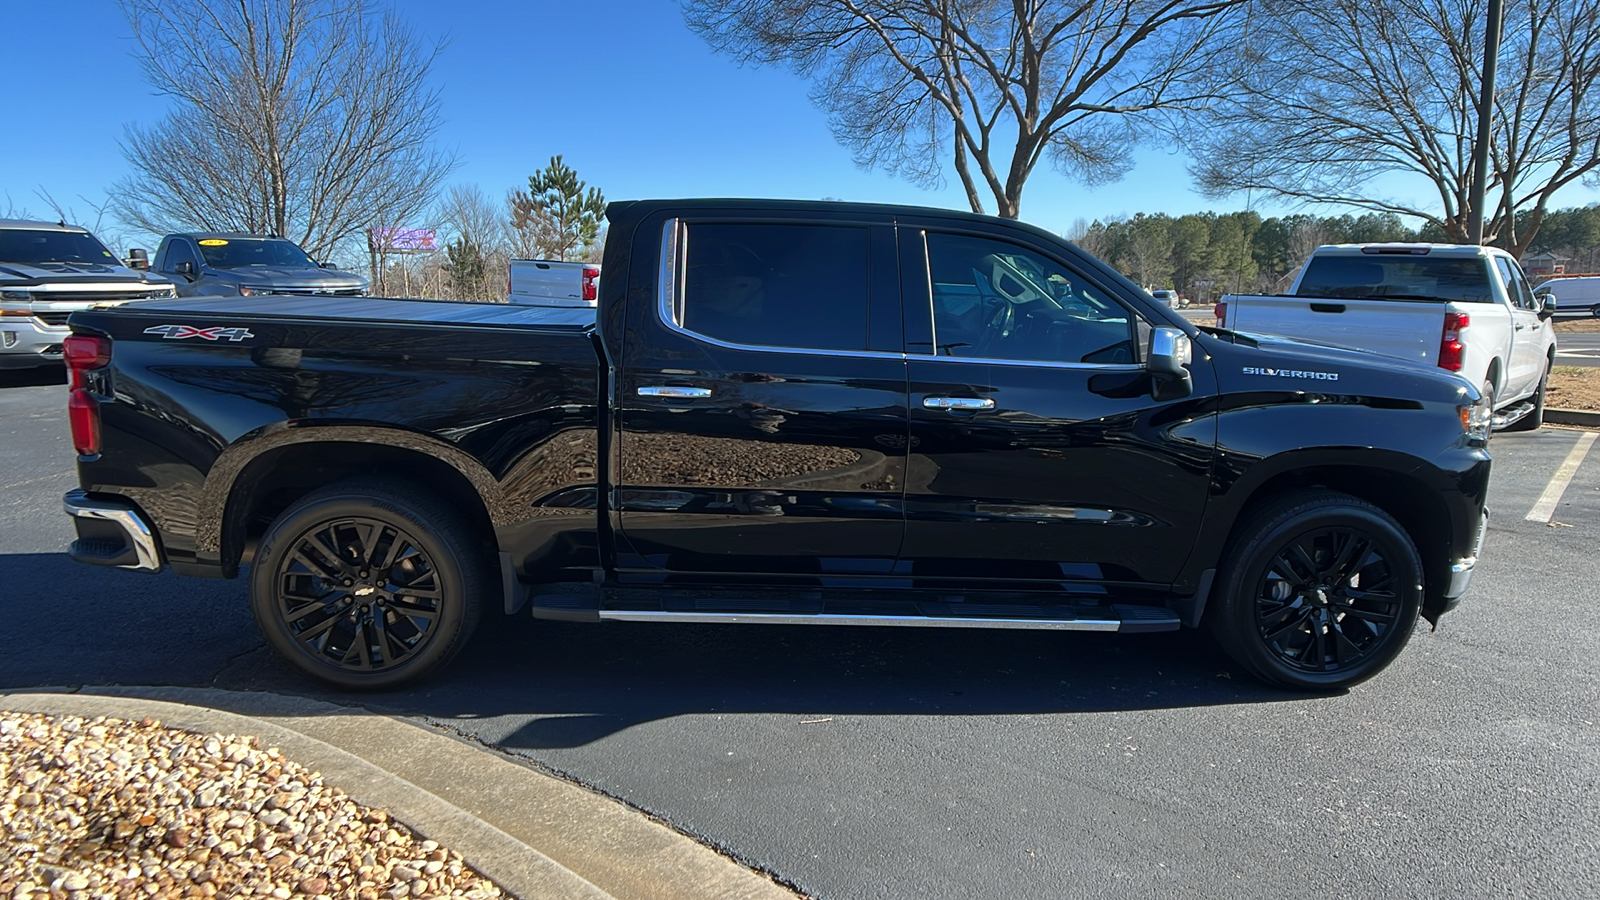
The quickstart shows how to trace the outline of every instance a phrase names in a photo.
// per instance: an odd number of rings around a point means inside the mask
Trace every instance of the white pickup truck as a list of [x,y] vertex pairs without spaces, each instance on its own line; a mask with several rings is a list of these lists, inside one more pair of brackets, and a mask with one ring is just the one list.
[[582,307],[595,308],[597,304],[600,265],[593,263],[522,259],[512,259],[509,263],[508,288],[508,303],[513,304],[553,307]]
[[1495,427],[1511,430],[1534,430],[1542,423],[1546,388],[1556,341],[1550,320],[1556,306],[1547,298],[1536,298],[1517,260],[1499,248],[1440,244],[1324,245],[1313,252],[1286,295],[1226,295],[1216,307],[1219,326],[1241,332],[1284,336],[1406,359],[1456,372],[1492,399]]

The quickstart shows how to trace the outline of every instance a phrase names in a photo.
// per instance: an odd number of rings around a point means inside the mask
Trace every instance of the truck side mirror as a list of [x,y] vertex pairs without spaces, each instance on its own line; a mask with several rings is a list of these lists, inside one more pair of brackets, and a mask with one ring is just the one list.
[[177,263],[174,267],[174,272],[187,278],[193,279],[195,276],[195,264],[190,261],[184,261]]
[[1188,335],[1179,328],[1159,327],[1152,331],[1147,358],[1147,367],[1152,377],[1151,396],[1157,400],[1173,400],[1189,396],[1193,391],[1192,375],[1186,367],[1192,361],[1192,342]]
[[1555,297],[1548,290],[1534,294],[1539,303],[1538,317],[1542,320],[1547,320],[1553,317],[1557,309],[1557,303]]
[[128,251],[128,258],[127,263],[129,268],[137,270],[149,270],[149,262],[146,250],[142,248],[130,248]]

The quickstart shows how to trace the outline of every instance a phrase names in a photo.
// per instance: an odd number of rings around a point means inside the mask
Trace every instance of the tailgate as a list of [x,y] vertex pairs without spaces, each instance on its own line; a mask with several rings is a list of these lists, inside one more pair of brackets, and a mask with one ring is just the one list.
[[1367,300],[1271,296],[1236,296],[1228,298],[1226,327],[1241,332],[1283,336],[1313,342],[1368,351],[1383,356],[1434,364],[1438,358],[1446,304],[1438,301]]

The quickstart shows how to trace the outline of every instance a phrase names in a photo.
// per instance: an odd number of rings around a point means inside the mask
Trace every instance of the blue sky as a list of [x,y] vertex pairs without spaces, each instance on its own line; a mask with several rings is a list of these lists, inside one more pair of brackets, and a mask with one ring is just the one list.
[[[676,4],[665,0],[599,0],[559,3],[506,0],[398,1],[396,6],[420,34],[448,39],[432,74],[445,102],[440,141],[460,156],[451,182],[477,183],[496,200],[557,152],[611,199],[674,196],[820,197],[966,208],[956,184],[931,192],[853,164],[849,151],[833,140],[823,115],[807,100],[807,84],[783,69],[741,67],[713,53],[684,27]],[[42,213],[49,208],[36,194],[43,189],[85,221],[126,169],[117,143],[127,122],[156,120],[167,110],[167,100],[151,94],[131,56],[131,31],[113,0],[0,0],[0,37],[5,45],[4,84],[12,124],[0,146],[0,205]],[[1029,180],[1021,217],[1052,230],[1064,231],[1079,217],[1091,219],[1145,212],[1181,213],[1245,208],[1246,197],[1209,202],[1192,191],[1183,155],[1155,147],[1139,153],[1135,170],[1121,182],[1089,190],[1043,167]],[[1558,196],[1557,207],[1600,201],[1600,191],[1575,187]],[[1251,207],[1266,215],[1290,211],[1256,198]]]

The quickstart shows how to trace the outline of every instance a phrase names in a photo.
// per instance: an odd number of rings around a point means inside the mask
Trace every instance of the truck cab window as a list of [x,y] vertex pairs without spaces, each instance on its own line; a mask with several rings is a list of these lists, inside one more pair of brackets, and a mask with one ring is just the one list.
[[1040,255],[1016,245],[980,237],[929,232],[927,238],[936,355],[1006,360],[1081,363],[1127,364],[1136,362],[1131,317],[1127,309],[1074,273]]
[[685,329],[718,340],[743,345],[822,350],[861,350],[867,348],[867,319],[869,302],[868,229],[861,227],[788,224],[691,223],[688,230],[682,325]]
[[1503,257],[1496,257],[1495,262],[1502,276],[1508,297],[1514,307],[1532,311],[1538,311],[1538,304],[1535,300],[1519,266],[1510,260]]

